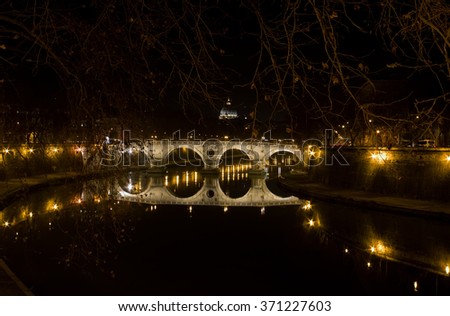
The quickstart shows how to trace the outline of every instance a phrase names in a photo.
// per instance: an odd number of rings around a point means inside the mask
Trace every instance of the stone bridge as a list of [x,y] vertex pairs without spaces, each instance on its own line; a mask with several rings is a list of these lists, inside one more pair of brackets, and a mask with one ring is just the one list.
[[[296,159],[292,162],[291,166],[303,162],[303,155],[300,147],[291,142],[285,143],[279,141],[237,140],[224,141],[212,139],[210,140],[151,140],[143,142],[132,142],[121,149],[122,158],[124,162],[131,161],[133,155],[141,155],[138,160],[141,165],[148,164],[151,166],[163,166],[168,164],[170,155],[178,150],[185,150],[194,154],[199,158],[199,162],[204,164],[205,169],[213,169],[218,168],[223,159],[225,152],[233,150],[238,150],[246,155],[240,157],[242,162],[247,163],[251,162],[255,169],[260,169],[269,164],[269,158],[273,155],[279,153],[291,153]],[[195,163],[194,157],[187,157],[190,159],[182,158],[180,163],[191,164]]]

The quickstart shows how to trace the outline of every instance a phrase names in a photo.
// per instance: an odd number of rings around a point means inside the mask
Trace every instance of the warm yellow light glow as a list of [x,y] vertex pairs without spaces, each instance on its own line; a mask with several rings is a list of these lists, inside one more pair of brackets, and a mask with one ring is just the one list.
[[445,270],[446,274],[448,275],[450,273],[450,269],[449,265],[446,265]]
[[386,255],[390,251],[389,249],[382,241],[378,240],[378,241],[372,243],[372,244],[370,247],[370,251],[371,253],[375,253],[380,255],[382,254]]
[[31,211],[29,214],[30,219],[31,218],[33,217],[33,213]]
[[387,160],[387,154],[385,152],[381,152],[379,153],[372,153],[371,156],[372,159],[375,160],[379,162],[383,162],[383,161]]
[[370,268],[371,266],[371,262],[367,262],[367,267]]
[[78,198],[77,201],[78,204],[81,204],[82,202],[81,198]]
[[53,205],[53,209],[56,210],[58,209],[58,205],[56,203]]
[[5,149],[5,153],[9,153],[10,150],[7,148]]
[[168,186],[168,177],[166,174],[165,179],[165,186]]
[[53,148],[53,152],[56,152],[54,153],[58,152],[58,148]]
[[265,207],[261,207],[261,211],[260,209],[261,213],[261,215],[264,215],[265,213]]
[[229,137],[228,136],[224,136],[224,139],[228,139]]
[[7,227],[11,224],[7,221],[5,221],[4,224],[5,227]]
[[345,248],[344,251],[345,253],[349,253],[349,252],[348,248]]
[[376,130],[376,133],[379,134],[380,132],[380,130]]
[[315,223],[314,223],[313,219],[310,219],[308,223],[310,227],[313,227]]
[[305,210],[311,210],[312,206],[310,201],[306,201],[302,208]]
[[29,151],[31,153],[33,153],[34,149],[33,151],[33,148],[30,148]]
[[450,155],[447,155],[446,157],[446,161],[449,161],[450,163]]
[[386,246],[385,246],[379,241],[376,246],[376,250],[378,254],[379,253],[382,254],[387,252],[387,250]]
[[415,280],[413,284],[414,288],[414,291],[417,291],[418,289],[418,282],[416,281]]
[[228,207],[226,205],[224,208],[224,212],[227,212],[228,211]]
[[191,206],[189,206],[189,212],[192,212],[193,207]]

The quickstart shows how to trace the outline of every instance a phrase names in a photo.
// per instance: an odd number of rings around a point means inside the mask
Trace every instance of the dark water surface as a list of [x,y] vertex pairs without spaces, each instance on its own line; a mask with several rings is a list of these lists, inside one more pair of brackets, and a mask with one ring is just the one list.
[[[313,201],[311,210],[305,210],[300,206],[266,207],[263,216],[259,207],[229,207],[225,213],[223,207],[195,206],[190,210],[186,205],[154,205],[117,201],[110,197],[111,185],[116,179],[104,179],[51,188],[33,193],[0,212],[0,248],[1,254],[16,273],[36,295],[350,295],[450,295],[450,282],[445,270],[450,261],[450,222],[426,219]],[[201,189],[204,178],[198,170],[170,169],[162,180],[176,196],[189,196]],[[242,167],[219,172],[222,190],[233,197],[242,196],[249,188],[248,167]],[[133,173],[120,176],[119,184],[139,192],[149,180],[148,174]],[[273,180],[268,185],[274,193],[286,196]]]

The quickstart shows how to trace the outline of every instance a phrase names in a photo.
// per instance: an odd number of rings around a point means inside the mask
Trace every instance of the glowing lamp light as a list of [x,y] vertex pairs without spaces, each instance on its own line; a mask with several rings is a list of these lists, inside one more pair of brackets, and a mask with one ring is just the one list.
[[370,268],[371,266],[371,262],[367,262],[367,267]]
[[311,210],[312,206],[310,201],[307,201],[303,206],[302,208],[305,210]]
[[53,209],[56,210],[58,209],[58,205],[56,203],[53,205]]
[[370,250],[373,254],[375,251],[375,247],[373,246],[371,246]]
[[31,218],[33,217],[33,213],[31,211],[29,214],[30,219]]
[[450,269],[449,265],[446,265],[445,269],[445,273],[448,275],[450,273]]
[[308,222],[309,226],[312,227],[313,227],[315,223],[314,223],[313,219],[310,219]]
[[34,149],[32,148],[30,148],[29,151],[31,153],[33,153]]
[[372,153],[371,156],[372,159],[375,160],[379,162],[383,162],[383,161],[387,160],[387,154],[385,152],[381,152],[379,153]]
[[193,207],[192,206],[189,206],[189,211],[191,214]]
[[7,227],[11,224],[7,221],[5,221],[4,224],[5,227]]
[[446,161],[449,162],[450,162],[450,155],[447,155],[446,157]]
[[377,253],[384,253],[388,250],[387,249],[381,242],[378,242],[377,244],[376,251],[377,249]]
[[345,248],[344,251],[346,254],[349,253],[349,249],[347,248]]
[[5,151],[5,153],[9,153],[11,151],[7,148],[3,151]]
[[227,212],[228,211],[228,207],[226,205],[224,208],[224,212]]
[[418,290],[418,282],[416,281],[414,281],[413,286],[414,287],[414,291],[417,292]]
[[260,209],[261,215],[263,215],[265,214],[265,207],[261,207],[261,211]]

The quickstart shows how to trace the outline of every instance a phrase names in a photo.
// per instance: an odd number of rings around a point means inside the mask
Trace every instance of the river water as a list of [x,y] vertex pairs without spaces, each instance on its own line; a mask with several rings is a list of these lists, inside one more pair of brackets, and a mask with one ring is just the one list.
[[[157,177],[176,197],[190,197],[200,190],[206,177],[198,168],[169,168],[167,174],[153,175],[143,172],[124,173],[114,177],[69,184],[45,189],[25,196],[0,213],[0,252],[12,269],[35,294],[40,295],[436,295],[450,295],[448,268],[450,261],[450,221],[429,219],[327,203],[313,200],[309,209],[303,205],[268,207],[262,213],[260,207],[229,207],[226,211],[220,206],[160,205],[119,201],[110,194],[115,183],[137,193]],[[218,175],[222,191],[234,198],[244,195],[250,189],[249,165],[236,165],[221,170]],[[281,196],[291,195],[277,186],[275,169],[266,181],[272,192]]]

